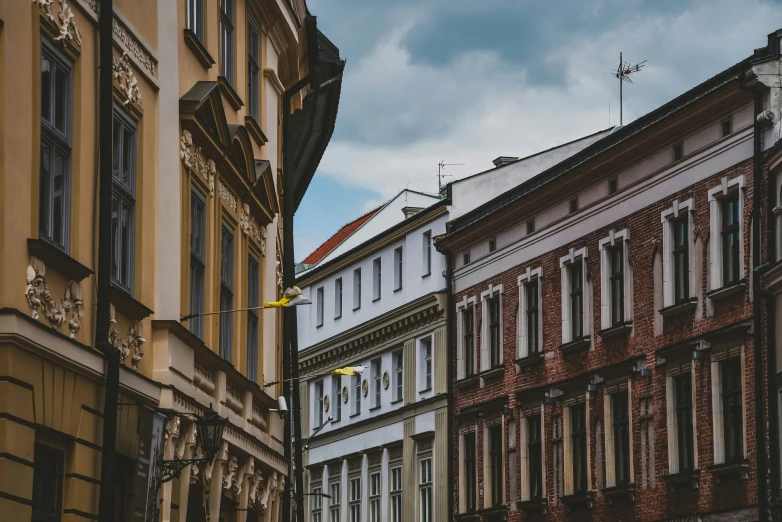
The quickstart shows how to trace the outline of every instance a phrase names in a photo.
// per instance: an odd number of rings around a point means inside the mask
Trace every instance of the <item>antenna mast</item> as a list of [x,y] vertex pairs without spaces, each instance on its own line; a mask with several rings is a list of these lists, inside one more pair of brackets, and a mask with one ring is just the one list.
[[442,161],[438,163],[438,194],[442,189],[442,177],[453,176],[448,174],[443,174],[442,171],[446,166],[460,166],[465,164],[463,163],[458,163],[446,164],[443,159]]
[[633,83],[630,77],[633,73],[639,72],[646,62],[645,60],[635,65],[630,65],[630,63],[623,61],[622,52],[620,52],[620,58],[618,67],[612,74],[615,78],[619,79],[620,93],[620,125],[623,125],[623,82]]

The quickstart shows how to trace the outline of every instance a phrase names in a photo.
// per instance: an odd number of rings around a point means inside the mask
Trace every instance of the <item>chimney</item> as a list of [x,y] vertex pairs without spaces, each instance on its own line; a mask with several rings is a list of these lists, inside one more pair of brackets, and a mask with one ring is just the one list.
[[493,160],[493,165],[494,163],[495,167],[500,167],[514,162],[518,160],[519,158],[518,157],[504,156],[500,156]]
[[402,209],[405,219],[406,219],[414,215],[423,210],[423,207],[418,207],[406,206],[402,208]]

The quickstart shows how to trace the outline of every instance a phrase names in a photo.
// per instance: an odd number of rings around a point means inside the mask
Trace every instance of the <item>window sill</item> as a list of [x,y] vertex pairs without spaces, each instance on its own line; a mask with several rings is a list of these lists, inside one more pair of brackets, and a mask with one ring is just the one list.
[[376,297],[378,298],[375,298],[371,301],[374,302],[372,303],[377,302],[381,300],[381,297]]
[[474,374],[472,375],[456,381],[455,386],[459,389],[463,389],[471,387],[479,383],[479,379],[477,375]]
[[719,483],[726,479],[734,476],[744,480],[748,480],[749,460],[746,459],[736,462],[712,465],[711,470],[715,476],[716,482]]
[[745,279],[710,291],[706,293],[706,296],[713,301],[718,301],[737,294],[744,292],[747,287],[747,283]]
[[621,337],[625,338],[629,336],[630,332],[632,331],[633,323],[632,321],[627,321],[617,325],[601,330],[597,334],[604,340]]
[[266,137],[259,124],[254,117],[250,116],[245,116],[245,124],[251,136],[256,139],[261,146],[265,145],[268,141],[268,138]]
[[660,309],[659,312],[664,318],[668,318],[682,314],[687,313],[694,312],[697,306],[697,298],[690,298],[689,300]]
[[352,311],[355,312],[361,309],[360,305],[359,307],[353,308]]
[[565,356],[567,356],[578,353],[588,350],[591,343],[591,336],[587,335],[574,340],[563,344],[559,346],[560,351],[562,351]]
[[567,511],[571,511],[573,506],[583,506],[590,509],[594,507],[594,491],[586,491],[567,495],[561,496],[559,501],[566,505]]
[[216,63],[208,52],[206,48],[194,33],[189,29],[184,29],[184,39],[186,44],[194,54],[204,69],[208,70]]
[[479,376],[482,380],[487,381],[501,378],[504,374],[504,366],[501,365],[484,371],[479,374]]
[[235,111],[239,111],[245,104],[229,80],[223,76],[218,76],[217,81],[221,92],[228,101]]
[[602,491],[603,495],[608,499],[609,504],[613,504],[616,500],[620,500],[624,499],[630,502],[635,502],[636,498],[636,487],[634,483],[605,488]]
[[418,394],[422,394],[433,391],[432,390],[432,387],[429,387],[418,391]]
[[537,498],[525,501],[517,501],[516,506],[522,511],[526,514],[539,513],[543,515],[547,514],[548,502],[546,497]]
[[402,290],[402,287],[401,287],[394,289],[393,292],[396,293]]
[[503,504],[500,505],[482,509],[475,512],[476,515],[482,516],[484,521],[489,522],[503,522],[507,520],[508,511],[508,507]]
[[403,402],[403,399],[398,399],[391,401],[390,404],[395,405],[393,404],[398,404]]
[[155,313],[139,301],[134,298],[124,290],[112,284],[110,288],[110,299],[111,303],[118,310],[131,318],[139,321]]
[[349,418],[352,418],[350,419],[360,416],[360,412],[355,413],[351,414],[350,413]]
[[93,274],[93,271],[80,263],[63,251],[45,240],[28,238],[27,242],[29,254],[42,260],[48,267],[64,276],[65,278],[80,282],[88,276]]
[[318,328],[322,328],[323,326],[323,324],[318,324],[317,326],[316,324],[316,329]]
[[524,357],[520,358],[516,360],[516,365],[522,370],[536,366],[542,364],[545,358],[544,352],[540,351]]
[[421,276],[422,278],[426,278],[430,276],[431,274],[431,272],[427,273],[426,273]]
[[689,485],[690,489],[698,489],[700,480],[700,469],[695,469],[693,470],[688,470],[673,474],[666,475],[662,478],[668,482],[671,490],[675,490],[681,488],[685,488]]
[[454,515],[454,518],[457,522],[463,522],[476,521],[476,522],[480,520],[480,515],[475,511],[472,511],[464,513]]
[[369,408],[369,411],[373,411],[377,410],[381,408],[381,405],[377,405]]

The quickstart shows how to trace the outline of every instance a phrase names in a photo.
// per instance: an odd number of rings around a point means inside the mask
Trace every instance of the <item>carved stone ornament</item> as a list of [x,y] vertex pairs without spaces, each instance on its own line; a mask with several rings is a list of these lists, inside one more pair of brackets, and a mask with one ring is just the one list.
[[[59,30],[59,35],[54,38],[55,41],[74,41],[81,46],[81,31],[76,27],[74,15],[66,0],[32,0],[32,3],[38,5],[40,9],[49,21],[53,23]],[[56,16],[51,12],[55,4],[58,4],[59,8]]]
[[283,280],[282,259],[282,255],[280,246],[278,241],[276,248],[276,269],[277,277],[278,295],[280,298],[283,294]]
[[277,483],[277,472],[272,472],[270,480],[266,481],[266,486],[263,491],[263,493],[260,497],[260,502],[261,508],[265,511],[268,506],[268,501],[272,490],[276,489]]
[[141,322],[137,320],[132,321],[129,327],[127,337],[120,338],[117,328],[117,322],[115,316],[115,310],[113,305],[110,306],[110,317],[109,340],[120,352],[120,359],[123,363],[133,349],[133,355],[131,359],[131,365],[134,370],[138,370],[140,362],[144,355],[142,347],[146,340],[143,336],[143,328]]
[[262,470],[258,467],[256,467],[253,476],[249,479],[248,490],[248,507],[261,511],[261,498],[263,493],[262,489],[266,481],[264,480]]
[[190,169],[200,175],[207,184],[209,188],[210,196],[214,197],[216,172],[216,166],[213,160],[205,160],[200,146],[194,146],[192,135],[189,131],[183,130],[180,140],[180,157],[186,168]]
[[130,61],[126,51],[119,56],[113,57],[113,78],[118,87],[120,92],[126,97],[123,105],[133,104],[141,106],[142,102],[138,81],[130,65]]
[[198,362],[194,362],[194,373],[193,382],[195,387],[207,395],[211,397],[216,388],[212,372],[203,365]]
[[68,282],[64,296],[59,303],[56,303],[50,292],[45,278],[46,268],[43,261],[31,255],[26,277],[27,285],[25,292],[25,297],[30,308],[32,318],[38,320],[41,313],[49,322],[52,328],[57,330],[67,322],[71,338],[75,338],[81,327],[80,320],[84,313],[84,307],[79,283],[72,281]]
[[383,389],[387,390],[390,384],[390,379],[389,374],[386,370],[383,375],[382,379]]
[[329,411],[330,400],[328,395],[325,395],[323,399],[324,410],[327,412]]
[[367,397],[369,389],[369,387],[367,379],[364,379],[361,387],[363,397]]
[[250,213],[250,206],[245,202],[242,206],[242,212],[240,224],[240,227],[243,233],[258,242],[261,248],[262,257],[266,255],[265,249],[266,233],[265,227],[260,227]]
[[220,197],[232,210],[236,211],[237,207],[237,201],[236,197],[230,190],[222,181],[218,181],[218,192]]
[[225,468],[225,473],[223,479],[223,489],[229,489],[233,488],[237,479],[238,461],[237,456],[231,456],[223,465]]
[[347,404],[348,400],[348,395],[349,391],[347,386],[344,386],[342,390],[342,393],[343,403]]

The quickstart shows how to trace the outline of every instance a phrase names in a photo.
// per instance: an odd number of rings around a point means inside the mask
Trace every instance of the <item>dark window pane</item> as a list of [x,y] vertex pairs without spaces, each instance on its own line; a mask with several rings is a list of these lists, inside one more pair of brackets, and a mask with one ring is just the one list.
[[43,120],[51,122],[51,113],[52,69],[54,65],[49,57],[44,55],[41,59],[41,116]]
[[502,452],[502,425],[495,425],[489,428],[489,442],[490,462],[491,484],[491,490],[490,494],[491,506],[497,506],[502,504],[503,500],[503,475]]
[[41,149],[39,205],[39,231],[43,234],[51,238],[51,187],[52,181],[51,177],[52,151],[51,144],[42,139],[41,145]]
[[630,471],[629,430],[628,401],[628,397],[626,392],[621,392],[611,396],[612,404],[615,470],[616,485],[624,485],[630,483]]
[[69,109],[68,72],[56,66],[55,71],[54,113],[54,122],[55,128],[65,135],[68,135],[67,122],[67,114]]
[[540,415],[535,415],[527,418],[528,460],[529,467],[528,472],[530,499],[542,498],[542,465],[541,426]]
[[133,160],[132,153],[134,149],[132,142],[133,142],[133,133],[125,131],[122,135],[122,149],[123,153],[121,171],[121,181],[132,193],[132,168]]
[[740,251],[739,234],[740,230],[739,215],[739,207],[738,194],[735,194],[721,201],[722,227],[722,252],[723,284],[726,285],[738,282],[740,278]]
[[587,451],[586,428],[586,417],[585,402],[571,407],[571,424],[573,480],[574,492],[578,493],[586,491],[587,487]]
[[538,290],[539,281],[536,279],[526,285],[527,329],[527,339],[528,355],[539,353],[539,341],[538,337],[539,323],[538,298]]
[[500,314],[499,297],[495,297],[488,300],[489,321],[490,343],[490,363],[492,368],[499,366],[501,361],[500,330]]
[[673,260],[674,282],[674,292],[675,302],[678,303],[689,299],[689,225],[688,216],[678,219],[673,222],[674,239]]
[[34,456],[32,510],[32,522],[57,522],[61,520],[64,458],[61,452],[42,446],[36,445]]
[[476,462],[475,433],[471,432],[464,435],[464,452],[465,482],[466,508],[467,512],[476,510],[477,485],[476,480]]
[[676,422],[678,447],[679,455],[678,454],[679,471],[691,470],[694,466],[693,441],[692,410],[692,385],[691,374],[688,372],[675,377],[674,381],[675,391]]
[[472,376],[475,372],[475,362],[474,339],[474,323],[473,308],[469,307],[462,312],[463,316],[464,344],[464,349],[465,371],[466,376]]
[[120,265],[119,256],[118,239],[120,235],[120,213],[119,202],[115,196],[112,200],[112,219],[111,223],[112,231],[112,253],[111,274],[113,278],[119,278]]
[[113,176],[116,180],[120,178],[120,164],[122,153],[122,148],[121,150],[123,129],[122,124],[116,119],[114,119],[113,126],[113,159],[112,163],[113,171]]
[[724,422],[725,461],[729,462],[743,459],[743,414],[741,380],[741,365],[738,357],[721,362],[722,380],[722,394]]
[[571,290],[570,301],[571,299],[571,325],[572,341],[583,337],[583,261],[579,260],[570,265],[569,271]]

